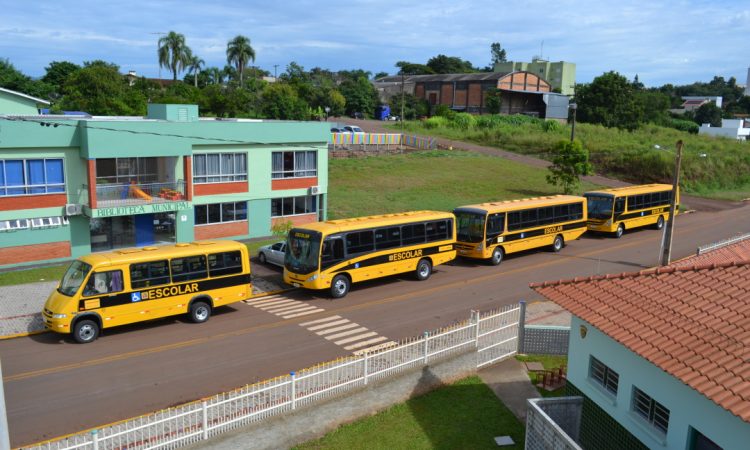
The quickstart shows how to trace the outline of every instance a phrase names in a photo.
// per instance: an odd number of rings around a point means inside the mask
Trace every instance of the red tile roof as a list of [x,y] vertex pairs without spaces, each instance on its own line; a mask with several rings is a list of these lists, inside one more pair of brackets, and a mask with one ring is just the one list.
[[684,267],[671,266],[631,273],[532,284],[531,288],[597,328],[632,351],[678,379],[745,421],[750,423],[750,261],[734,262]]
[[671,266],[680,267],[687,267],[697,265],[715,264],[734,261],[750,261],[750,235],[745,235],[725,241],[725,246],[718,242],[715,249],[706,251],[700,254],[672,262]]

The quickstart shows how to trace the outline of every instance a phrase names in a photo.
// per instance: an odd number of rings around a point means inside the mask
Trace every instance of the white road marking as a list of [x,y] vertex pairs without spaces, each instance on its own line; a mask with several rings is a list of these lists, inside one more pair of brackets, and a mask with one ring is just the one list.
[[345,350],[350,350],[354,349],[379,342],[387,339],[388,338],[381,336],[374,338],[366,341],[360,342],[347,346],[344,347]]
[[398,345],[398,343],[394,341],[389,341],[374,346],[362,349],[356,350],[358,351],[352,352],[356,355],[362,355],[362,354],[376,351],[387,348],[393,346]]
[[341,345],[346,343],[358,341],[369,337],[375,336],[378,334],[375,332],[368,332],[370,333],[366,333],[334,342],[337,345]]
[[[360,333],[370,331],[365,327],[360,327],[360,328],[349,330],[333,335],[327,336],[323,336],[328,340],[332,340],[357,333]],[[360,325],[354,324],[358,327]]]
[[338,326],[334,328],[322,330],[315,333],[319,335],[324,335],[332,333],[339,331],[348,329],[356,327],[360,327],[360,325],[356,323],[352,322],[348,322],[346,325]]
[[299,325],[304,327],[315,324],[326,322],[333,320],[341,319],[341,317],[337,315],[336,315],[328,317],[307,322],[301,323]]
[[[321,325],[316,325],[311,327],[307,327],[308,330],[313,331],[326,328],[332,326],[334,326],[349,323],[353,323],[345,319],[341,319],[343,320],[338,320],[333,322],[329,322]],[[312,321],[315,322],[319,322],[317,321]],[[299,325],[303,325],[305,324],[301,324]]]
[[280,316],[285,319],[302,316],[320,312],[324,311],[325,310],[318,308],[302,312],[299,312],[294,314],[286,315]]

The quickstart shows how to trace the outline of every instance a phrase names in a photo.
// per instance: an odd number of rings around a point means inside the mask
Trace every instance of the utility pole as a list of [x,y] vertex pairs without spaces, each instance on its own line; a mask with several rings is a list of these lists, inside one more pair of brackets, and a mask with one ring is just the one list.
[[679,140],[676,145],[675,167],[674,168],[673,180],[672,199],[669,210],[669,215],[666,226],[663,251],[661,257],[661,266],[665,266],[670,264],[674,222],[674,218],[676,210],[679,182],[679,177],[681,162],[683,145],[683,141]]
[[275,64],[273,65],[274,69],[274,79],[278,78],[277,77],[277,70],[278,64]]
[[402,70],[401,77],[401,105],[400,120],[401,130],[403,134],[404,126],[404,93],[404,89],[405,75]]
[[571,133],[570,142],[573,143],[575,139],[575,129],[576,119],[577,103],[574,102],[569,105],[569,107],[572,111],[572,120]]

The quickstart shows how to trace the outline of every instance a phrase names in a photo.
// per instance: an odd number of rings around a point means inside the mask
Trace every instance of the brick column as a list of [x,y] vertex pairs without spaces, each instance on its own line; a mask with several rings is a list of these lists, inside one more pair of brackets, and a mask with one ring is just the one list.
[[97,209],[96,186],[96,159],[90,159],[87,161],[88,165],[87,169],[88,183],[88,193],[89,207],[93,209]]
[[184,156],[183,159],[184,172],[185,186],[185,197],[187,201],[192,201],[193,192],[192,173],[192,156]]

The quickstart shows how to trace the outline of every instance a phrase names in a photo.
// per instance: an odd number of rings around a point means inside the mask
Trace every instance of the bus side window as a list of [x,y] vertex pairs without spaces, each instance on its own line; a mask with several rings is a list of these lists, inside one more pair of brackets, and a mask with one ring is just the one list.
[[340,238],[326,238],[323,243],[323,247],[322,252],[321,259],[323,266],[329,266],[344,259],[344,241]]
[[615,209],[614,213],[616,214],[620,214],[624,212],[625,208],[625,199],[624,197],[620,197],[615,199]]
[[500,234],[504,231],[505,213],[496,213],[488,215],[487,224],[487,238],[495,237]]
[[87,284],[84,288],[83,295],[88,296],[118,292],[123,291],[122,271],[118,270],[113,271],[99,272],[92,273]]

